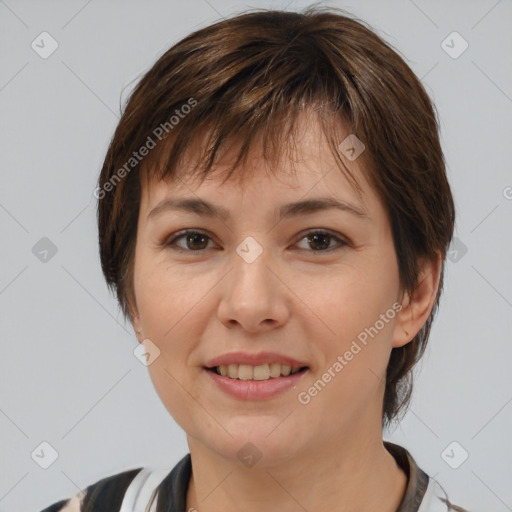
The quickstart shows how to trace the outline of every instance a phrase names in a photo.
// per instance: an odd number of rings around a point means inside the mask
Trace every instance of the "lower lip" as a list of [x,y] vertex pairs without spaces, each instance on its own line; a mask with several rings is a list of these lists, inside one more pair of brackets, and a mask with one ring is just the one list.
[[220,389],[224,392],[236,398],[247,400],[261,400],[273,397],[290,389],[297,385],[298,381],[308,372],[308,369],[285,377],[271,378],[265,381],[248,381],[236,379],[232,379],[218,374],[216,372],[204,369],[205,371]]

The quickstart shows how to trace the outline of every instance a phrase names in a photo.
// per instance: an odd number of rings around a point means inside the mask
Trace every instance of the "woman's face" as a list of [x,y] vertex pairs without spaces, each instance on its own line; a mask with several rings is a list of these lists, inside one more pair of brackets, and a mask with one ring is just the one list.
[[[253,154],[251,178],[241,185],[232,179],[224,183],[214,175],[201,184],[182,178],[174,182],[154,181],[142,192],[134,267],[134,288],[137,314],[133,321],[150,354],[157,346],[161,354],[149,365],[149,373],[162,402],[190,439],[231,460],[251,450],[269,464],[295,456],[313,454],[350,434],[380,430],[385,372],[391,349],[408,341],[398,322],[399,276],[390,225],[381,202],[358,168],[358,160],[344,159],[357,178],[363,191],[360,199],[339,170],[317,124],[310,122],[299,144],[296,175],[266,173],[263,160]],[[197,204],[177,208],[177,201],[202,201],[211,205],[211,209]],[[322,206],[324,200],[341,202],[342,207]],[[308,368],[284,377],[293,366]],[[207,367],[224,366],[217,371],[229,375],[219,375]],[[195,233],[182,235],[187,228]]]

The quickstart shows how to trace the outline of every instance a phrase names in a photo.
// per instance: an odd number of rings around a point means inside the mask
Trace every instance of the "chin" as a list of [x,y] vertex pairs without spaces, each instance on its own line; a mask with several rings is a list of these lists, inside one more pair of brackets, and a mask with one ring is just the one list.
[[298,454],[300,437],[295,429],[290,429],[291,423],[285,429],[283,418],[269,417],[257,418],[245,416],[236,418],[234,423],[225,424],[225,428],[229,432],[230,436],[224,431],[214,439],[203,440],[203,444],[208,445],[219,455],[231,463],[239,464],[250,469],[256,467],[260,469],[273,467],[289,460]]

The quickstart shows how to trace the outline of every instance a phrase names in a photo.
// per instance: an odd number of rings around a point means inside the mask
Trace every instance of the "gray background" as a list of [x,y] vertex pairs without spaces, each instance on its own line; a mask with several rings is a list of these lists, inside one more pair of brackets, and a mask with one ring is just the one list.
[[[307,2],[202,0],[174,1],[0,1],[0,96],[1,120],[0,223],[2,238],[0,258],[0,303],[2,350],[0,361],[0,510],[16,512],[40,509],[108,475],[131,468],[148,465],[171,467],[188,451],[185,436],[165,410],[151,384],[146,367],[132,354],[137,344],[130,326],[125,325],[113,297],[108,294],[99,266],[93,192],[97,175],[119,115],[119,106],[140,76],[168,47],[192,31],[249,7],[300,8]],[[442,140],[458,212],[456,234],[459,241],[448,261],[445,293],[424,362],[418,370],[415,396],[411,409],[400,426],[385,437],[408,447],[422,468],[444,485],[452,500],[475,510],[502,512],[512,509],[512,394],[510,333],[512,328],[512,221],[512,68],[512,2],[508,0],[451,1],[401,0],[393,1],[323,2],[347,9],[369,23],[400,51],[435,100],[441,118]],[[30,47],[43,30],[49,32],[60,46],[45,60]],[[457,59],[448,55],[440,43],[456,30],[470,45]],[[42,237],[50,239],[58,251],[41,262],[45,242]],[[51,454],[44,440],[58,452],[58,458],[47,470],[40,467]],[[461,462],[465,449],[470,455],[456,470],[449,466]],[[452,52],[461,48],[461,41],[454,41]],[[459,444],[444,452],[453,440]]]

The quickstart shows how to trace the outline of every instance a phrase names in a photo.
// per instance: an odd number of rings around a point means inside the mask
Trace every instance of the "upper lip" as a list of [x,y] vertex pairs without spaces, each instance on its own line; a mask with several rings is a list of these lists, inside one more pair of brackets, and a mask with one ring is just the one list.
[[278,363],[282,365],[288,365],[292,367],[302,367],[307,366],[307,364],[287,356],[272,352],[261,352],[254,354],[238,351],[240,352],[235,352],[227,353],[209,360],[205,363],[205,367],[210,368],[223,365],[238,364],[246,364],[256,366],[267,363]]

